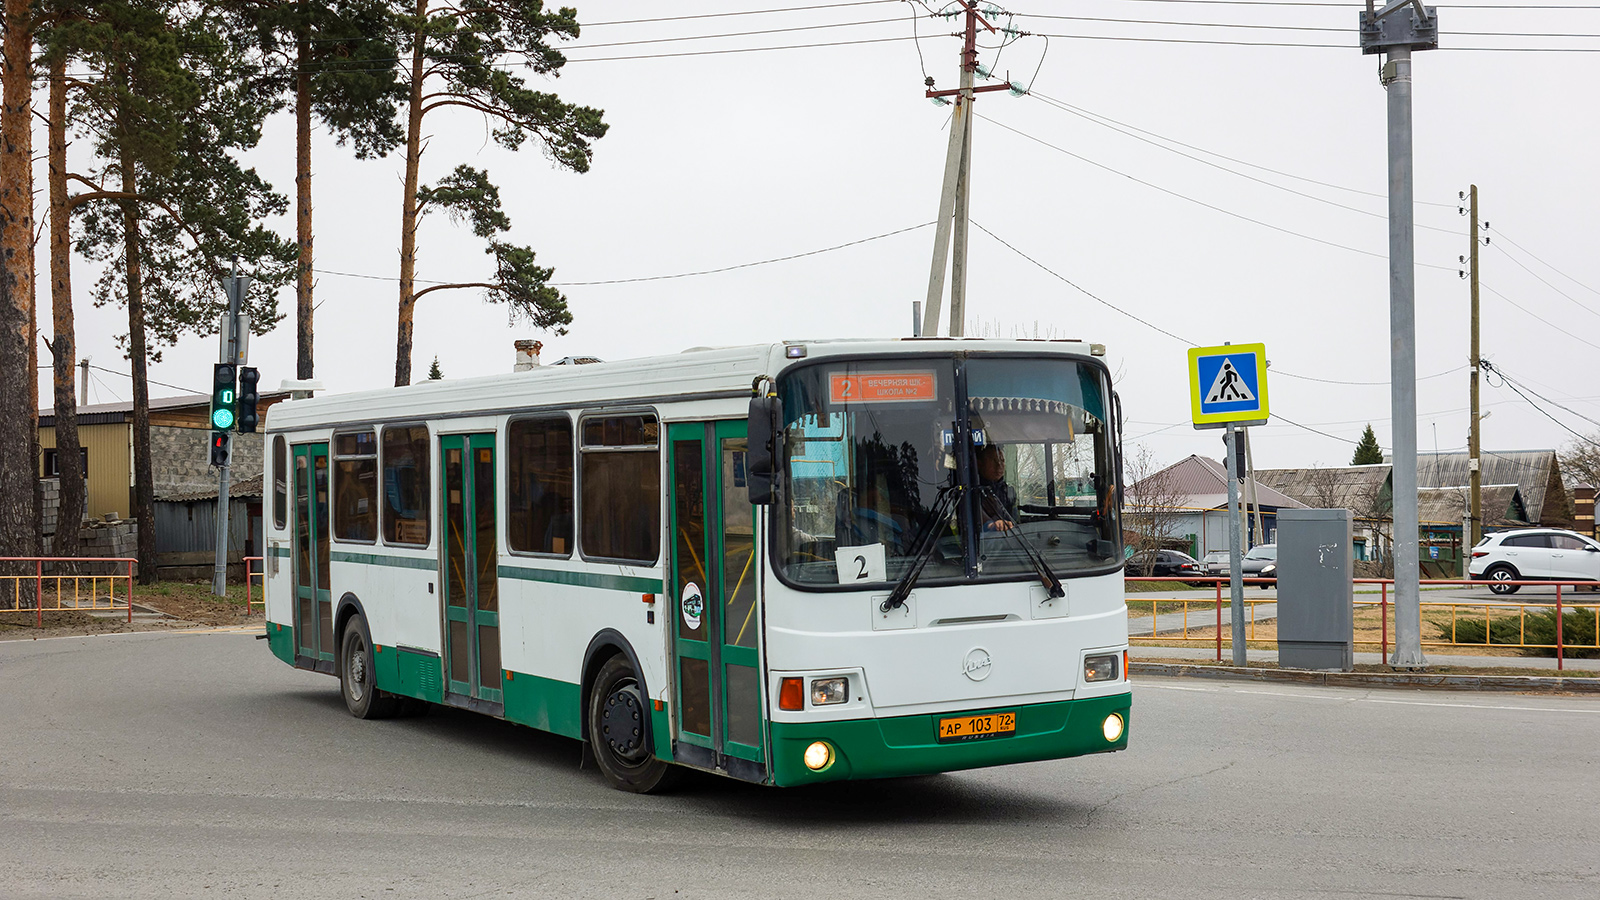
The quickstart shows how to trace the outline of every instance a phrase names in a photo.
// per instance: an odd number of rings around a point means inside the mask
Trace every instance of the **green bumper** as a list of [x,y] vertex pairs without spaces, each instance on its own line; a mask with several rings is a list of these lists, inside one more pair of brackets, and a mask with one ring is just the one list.
[[[1016,710],[1016,732],[1011,736],[956,743],[937,742],[938,720],[954,713],[812,723],[771,723],[773,784],[789,786],[827,781],[905,776],[1067,757],[1126,749],[1132,694],[1122,694],[1071,701],[959,711],[962,715]],[[834,761],[819,772],[808,769],[802,759],[806,747],[819,740],[829,743],[834,751]],[[1126,726],[1116,742],[1105,740],[1103,722],[1113,712],[1121,715]]]

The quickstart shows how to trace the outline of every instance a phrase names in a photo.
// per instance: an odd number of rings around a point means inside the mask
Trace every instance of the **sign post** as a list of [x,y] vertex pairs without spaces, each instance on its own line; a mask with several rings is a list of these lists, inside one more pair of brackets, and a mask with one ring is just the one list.
[[[236,262],[233,274],[223,282],[229,301],[229,309],[220,322],[220,349],[213,391],[211,461],[219,469],[218,504],[216,513],[215,562],[213,581],[213,594],[225,598],[229,532],[228,525],[230,498],[231,431],[235,425],[236,375],[239,366],[246,362],[247,349],[248,317],[241,316],[240,309],[251,280],[248,276],[238,276]],[[226,368],[226,386],[222,384]]]
[[1267,363],[1264,345],[1258,343],[1195,348],[1188,350],[1188,364],[1192,418],[1195,429],[1224,428],[1227,448],[1226,470],[1230,548],[1229,576],[1231,603],[1231,639],[1233,664],[1243,668],[1247,663],[1241,551],[1242,537],[1239,515],[1239,461],[1242,451],[1239,445],[1237,426],[1265,424],[1269,415],[1266,369]]

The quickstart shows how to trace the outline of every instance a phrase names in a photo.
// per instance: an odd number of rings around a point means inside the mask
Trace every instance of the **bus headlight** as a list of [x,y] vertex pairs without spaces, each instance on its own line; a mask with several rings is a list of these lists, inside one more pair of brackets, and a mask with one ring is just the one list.
[[1115,742],[1122,736],[1124,728],[1124,721],[1120,715],[1113,713],[1106,718],[1103,723],[1103,734],[1108,742]]
[[807,768],[813,771],[820,771],[828,767],[833,760],[833,749],[826,743],[819,740],[809,745],[804,752],[803,761]]
[[1084,681],[1089,682],[1114,681],[1119,677],[1119,660],[1118,653],[1086,657],[1084,661]]
[[822,679],[811,680],[811,705],[816,706],[840,704],[848,702],[848,679],[844,677],[834,677]]

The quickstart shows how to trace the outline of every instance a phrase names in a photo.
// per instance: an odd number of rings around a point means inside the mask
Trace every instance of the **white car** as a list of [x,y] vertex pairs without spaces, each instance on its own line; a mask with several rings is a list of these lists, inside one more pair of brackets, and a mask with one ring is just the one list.
[[[1468,571],[1473,580],[1487,580],[1493,593],[1505,595],[1515,593],[1521,586],[1510,582],[1529,580],[1600,581],[1600,542],[1572,531],[1553,529],[1523,529],[1486,535],[1473,549]],[[1591,589],[1600,589],[1600,585],[1590,585]]]

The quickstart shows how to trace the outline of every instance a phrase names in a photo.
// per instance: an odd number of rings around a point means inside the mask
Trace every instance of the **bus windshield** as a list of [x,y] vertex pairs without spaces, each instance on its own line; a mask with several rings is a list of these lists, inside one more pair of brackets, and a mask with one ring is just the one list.
[[934,358],[824,363],[793,371],[780,382],[784,413],[784,504],[774,530],[778,565],[785,578],[798,586],[871,585],[879,589],[903,576],[921,548],[930,551],[918,583],[1006,579],[1038,572],[1040,560],[1060,578],[1114,568],[1120,556],[1113,438],[1107,416],[1109,389],[1102,368],[1067,358],[977,358],[961,361]]

